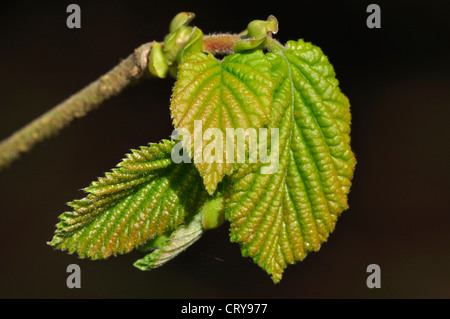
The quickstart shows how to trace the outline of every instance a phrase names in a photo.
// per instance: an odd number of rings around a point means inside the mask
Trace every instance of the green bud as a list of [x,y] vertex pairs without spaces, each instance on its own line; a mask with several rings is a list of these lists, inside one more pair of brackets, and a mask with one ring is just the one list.
[[247,30],[242,33],[241,38],[242,38],[233,48],[235,52],[239,52],[251,50],[261,48],[263,48],[267,37],[278,32],[278,24],[277,19],[273,16],[269,16],[266,21],[260,20],[255,20],[251,21],[248,25]]
[[152,48],[149,55],[148,70],[149,68],[150,73],[160,78],[165,78],[166,75],[168,71],[168,64],[166,60],[166,58],[161,45],[157,42],[153,42]]
[[203,229],[207,230],[217,228],[223,224],[225,220],[224,211],[224,197],[220,195],[220,190],[219,193],[215,195],[215,198],[206,203],[202,209],[201,213],[202,215],[202,221]]
[[251,21],[248,25],[247,29],[248,33],[248,37],[254,39],[260,39],[267,36],[270,32],[274,34],[278,32],[278,24],[277,19],[273,16],[269,16],[267,20],[265,21],[261,20],[257,20]]
[[173,19],[170,24],[169,31],[171,33],[175,31],[180,27],[182,26],[186,26],[194,19],[195,15],[194,13],[188,12],[179,12]]
[[164,40],[164,50],[168,64],[171,65],[175,62],[181,49],[183,48],[184,44],[188,41],[193,29],[193,27],[181,26],[173,32],[168,34]]
[[184,46],[184,47],[178,57],[178,63],[180,63],[184,56],[188,55],[188,54],[193,52],[200,51],[203,49],[203,33],[199,28],[195,27],[194,27],[190,35],[189,39]]
[[187,26],[190,22],[196,16],[192,13],[186,12],[181,12],[175,16],[170,25],[170,33],[165,37],[163,50],[168,68],[168,72],[171,76],[176,77],[178,66],[184,56],[195,51],[199,51],[203,49],[203,33],[199,28]]

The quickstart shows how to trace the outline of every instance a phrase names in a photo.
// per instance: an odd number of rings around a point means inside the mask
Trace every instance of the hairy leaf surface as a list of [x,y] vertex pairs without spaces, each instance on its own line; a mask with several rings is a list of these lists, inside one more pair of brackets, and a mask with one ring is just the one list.
[[[183,129],[190,134],[184,142],[194,162],[202,177],[207,191],[212,194],[223,177],[231,173],[234,166],[231,160],[227,160],[226,149],[226,128],[260,128],[269,123],[273,93],[273,84],[270,78],[270,64],[262,51],[258,50],[250,53],[237,53],[226,57],[222,62],[207,54],[200,52],[196,52],[185,57],[179,67],[178,79],[173,91],[171,110],[174,125],[176,129]],[[199,135],[195,135],[194,129],[196,123],[201,125],[198,131]],[[209,137],[208,130],[215,133]],[[184,136],[184,132],[179,133]]]
[[89,193],[86,198],[68,203],[74,211],[65,213],[60,216],[61,221],[57,226],[56,234],[50,244],[55,247],[72,252],[76,252],[82,257],[89,257],[93,259],[106,258],[111,255],[127,253],[134,248],[163,233],[175,229],[184,222],[187,217],[200,211],[209,196],[205,190],[200,176],[193,164],[174,164],[171,159],[171,152],[174,142],[164,141],[159,144],[152,144],[148,147],[143,147],[139,150],[134,150],[114,169],[104,177],[93,183],[85,190]]
[[267,56],[272,66],[272,76],[275,86],[270,127],[279,127],[279,169],[273,174],[261,174],[261,166],[270,164],[243,165],[231,175],[233,185],[226,209],[226,217],[231,223],[230,230],[231,240],[240,243],[243,255],[249,256],[278,282],[287,266],[303,259],[310,251],[317,251],[333,230],[338,216],[347,207],[347,198],[355,163],[355,159],[350,147],[350,122],[349,101],[339,89],[333,68],[320,48],[299,40],[298,42],[290,41],[284,48],[277,46]]

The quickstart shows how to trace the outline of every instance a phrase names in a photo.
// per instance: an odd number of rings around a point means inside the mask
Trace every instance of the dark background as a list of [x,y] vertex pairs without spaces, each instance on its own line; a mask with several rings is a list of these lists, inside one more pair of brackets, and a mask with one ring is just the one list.
[[[281,282],[275,286],[269,277],[248,258],[242,258],[238,244],[229,243],[227,225],[209,232],[192,247],[163,267],[150,272],[140,272],[131,264],[143,254],[136,252],[102,261],[81,260],[77,256],[54,250],[45,243],[52,238],[59,215],[67,209],[66,202],[85,196],[80,190],[115,166],[130,149],[169,137],[172,130],[168,108],[173,80],[149,80],[130,89],[64,130],[57,136],[39,145],[9,168],[0,172],[0,298],[450,298],[450,250],[449,149],[450,83],[448,1],[375,1],[381,6],[382,29],[367,29],[366,22],[368,1],[275,1],[250,8],[246,1],[179,4],[173,1],[71,1],[81,6],[81,29],[67,29],[66,24],[68,1],[48,2],[4,2],[0,6],[0,139],[6,137],[103,74],[143,43],[163,39],[173,16],[182,10],[197,13],[193,23],[206,32],[241,32],[252,19],[266,19],[271,13],[278,18],[280,29],[276,36],[281,42],[302,38],[321,47],[334,66],[343,92],[349,97],[352,107],[352,145],[358,162],[349,199],[350,208],[341,215],[334,232],[318,253],[311,253],[304,261],[288,267]],[[66,288],[66,267],[73,263],[80,265],[82,289]],[[368,289],[366,267],[373,262],[381,267],[381,289]]]

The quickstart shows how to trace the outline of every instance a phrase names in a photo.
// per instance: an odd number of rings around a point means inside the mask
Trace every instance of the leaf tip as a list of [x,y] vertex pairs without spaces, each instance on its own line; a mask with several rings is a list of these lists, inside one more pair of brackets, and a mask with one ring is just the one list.
[[136,268],[142,271],[148,271],[153,269],[153,263],[146,259],[147,256],[143,258],[136,261],[133,265]]
[[274,284],[278,284],[281,281],[282,277],[282,273],[277,274],[279,273],[275,274],[272,274],[272,277],[271,277]]

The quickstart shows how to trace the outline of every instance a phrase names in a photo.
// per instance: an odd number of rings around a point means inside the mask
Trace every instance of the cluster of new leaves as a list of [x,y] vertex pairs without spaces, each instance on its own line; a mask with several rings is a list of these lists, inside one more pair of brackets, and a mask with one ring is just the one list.
[[[303,259],[309,252],[317,251],[333,230],[340,213],[348,207],[347,198],[356,161],[350,147],[350,121],[349,102],[339,89],[333,68],[320,48],[300,40],[282,46],[269,36],[277,26],[273,17],[265,24],[259,22],[249,26],[247,37],[235,47],[236,52],[220,61],[210,54],[195,49],[181,56],[171,103],[171,111],[174,127],[187,133],[183,145],[194,163],[175,163],[172,159],[175,142],[165,141],[134,151],[112,171],[86,189],[87,198],[70,203],[73,210],[62,215],[51,245],[95,259],[128,252],[134,248],[153,252],[135,263],[136,267],[146,270],[160,266],[199,239],[204,230],[220,226],[225,219],[229,222],[231,240],[240,244],[243,255],[251,258],[278,282],[287,266]],[[267,143],[270,158],[277,158],[277,168],[269,173],[264,173],[264,168],[273,164],[262,161],[229,162],[225,149],[217,148],[218,144],[227,142],[227,129],[249,129],[278,129],[278,144]],[[209,129],[215,129],[215,139],[210,136],[201,143],[194,143],[196,133],[206,134]],[[260,24],[264,27],[264,35],[257,35]],[[200,123],[200,132],[196,132],[195,123]],[[224,161],[217,161],[218,156]]]

